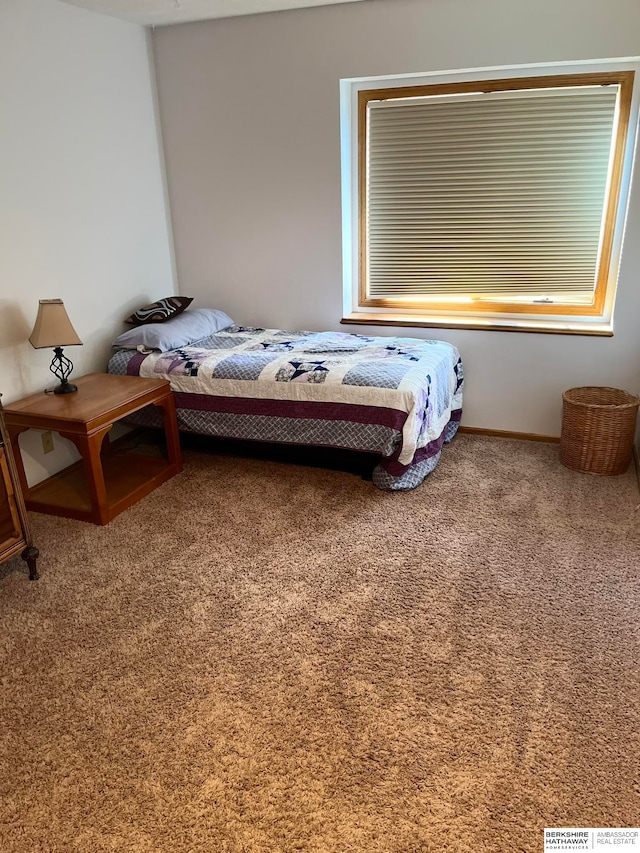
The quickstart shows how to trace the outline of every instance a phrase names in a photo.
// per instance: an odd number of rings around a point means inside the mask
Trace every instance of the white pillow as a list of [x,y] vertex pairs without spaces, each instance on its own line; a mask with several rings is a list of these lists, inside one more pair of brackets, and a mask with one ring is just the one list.
[[155,349],[164,352],[189,345],[232,325],[233,321],[225,312],[214,309],[197,308],[186,310],[181,314],[161,323],[149,323],[127,330],[114,341],[113,347],[125,349],[136,349],[141,346],[150,350]]

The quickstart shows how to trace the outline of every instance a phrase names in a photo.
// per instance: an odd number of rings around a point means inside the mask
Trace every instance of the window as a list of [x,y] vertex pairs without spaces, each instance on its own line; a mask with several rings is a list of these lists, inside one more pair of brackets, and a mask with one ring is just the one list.
[[609,65],[571,73],[499,75],[452,75],[450,79],[423,81],[343,81],[343,173],[345,179],[345,321],[576,332],[611,334],[613,303],[633,152],[632,120],[638,111],[633,96],[634,67]]

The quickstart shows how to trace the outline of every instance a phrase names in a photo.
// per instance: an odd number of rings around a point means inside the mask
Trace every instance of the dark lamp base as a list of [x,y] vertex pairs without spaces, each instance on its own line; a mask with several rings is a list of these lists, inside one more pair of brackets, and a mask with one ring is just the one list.
[[77,392],[77,386],[68,382],[68,378],[73,369],[73,363],[63,353],[63,347],[54,347],[54,357],[51,363],[50,368],[51,372],[60,380],[60,385],[53,389],[53,393],[58,394],[67,394]]
[[53,389],[53,394],[66,394],[70,393],[77,392],[78,389],[76,385],[70,383],[65,381],[60,384],[60,385]]

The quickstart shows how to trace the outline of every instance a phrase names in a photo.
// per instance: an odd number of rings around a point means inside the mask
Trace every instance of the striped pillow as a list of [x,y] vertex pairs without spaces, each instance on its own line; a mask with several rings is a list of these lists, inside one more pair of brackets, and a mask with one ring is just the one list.
[[190,304],[194,299],[190,297],[174,296],[161,299],[155,302],[142,307],[126,318],[124,322],[134,326],[138,326],[150,323],[160,323],[165,321],[182,313]]

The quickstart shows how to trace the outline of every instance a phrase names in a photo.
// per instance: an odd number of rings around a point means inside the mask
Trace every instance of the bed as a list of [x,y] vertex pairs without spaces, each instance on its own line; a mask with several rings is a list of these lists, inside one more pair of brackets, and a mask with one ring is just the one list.
[[[179,428],[183,431],[225,438],[343,448],[379,454],[380,458],[371,479],[382,490],[403,490],[416,488],[437,465],[444,444],[450,443],[457,430],[462,412],[463,370],[458,350],[447,342],[400,337],[376,337],[334,332],[289,331],[231,325],[188,345],[164,351],[117,350],[109,361],[108,372],[168,379],[175,394]],[[146,410],[137,423],[156,427],[154,410]]]

